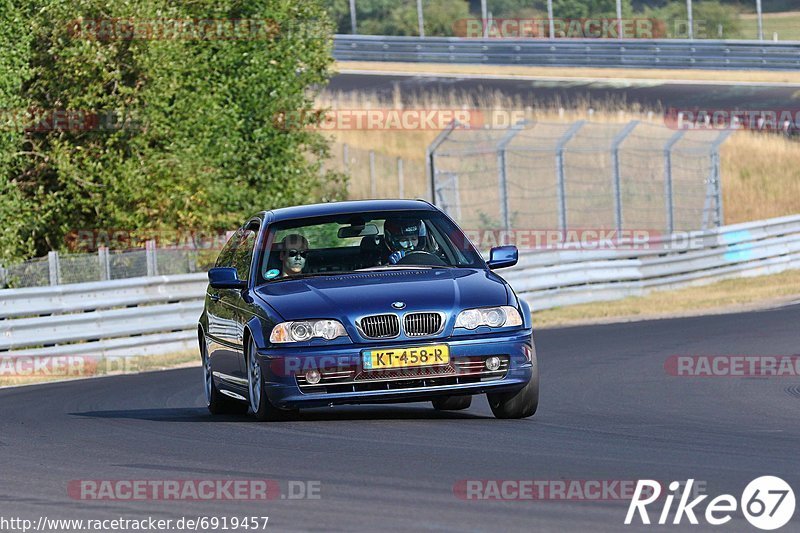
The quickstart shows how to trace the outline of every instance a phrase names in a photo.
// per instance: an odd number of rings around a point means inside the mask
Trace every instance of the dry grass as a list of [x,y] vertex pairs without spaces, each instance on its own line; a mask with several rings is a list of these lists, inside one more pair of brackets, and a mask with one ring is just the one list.
[[[778,39],[782,41],[789,40],[800,40],[800,11],[795,11],[791,12],[769,13],[763,15],[763,24],[764,38],[772,41],[774,32],[778,34]],[[757,38],[757,15],[753,14],[741,15],[743,32],[747,38]]]
[[469,74],[508,77],[521,76],[541,78],[640,79],[674,81],[678,80],[720,82],[757,82],[780,83],[800,83],[800,72],[794,71],[777,72],[757,71],[753,70],[743,71],[717,70],[631,69],[572,67],[536,67],[493,65],[457,65],[433,63],[409,63],[338,61],[334,68],[338,72],[351,71],[397,72],[409,74],[417,73],[447,75]]
[[726,223],[735,223],[800,213],[800,142],[788,140],[776,135],[763,135],[739,132],[732,136],[721,148],[723,201]]
[[72,360],[68,356],[64,356],[63,360],[78,361],[72,366],[63,366],[69,370],[56,373],[60,375],[47,374],[43,371],[33,375],[12,375],[13,361],[9,361],[11,365],[4,360],[0,361],[0,387],[59,381],[67,379],[79,379],[107,375],[117,375],[201,365],[197,350],[186,351],[163,355],[128,357],[124,358],[114,357],[95,359],[81,359],[74,355]]
[[727,280],[703,286],[690,287],[678,290],[654,292],[644,297],[635,297],[609,302],[585,304],[533,312],[534,327],[552,327],[590,323],[629,320],[641,320],[651,318],[664,318],[689,314],[707,314],[745,308],[765,307],[777,303],[788,303],[794,294],[794,300],[800,298],[800,270],[790,270],[779,274]]
[[[800,143],[774,134],[759,134],[740,130],[730,137],[721,149],[724,218],[726,223],[735,223],[800,213]],[[581,118],[601,123],[621,123],[636,119],[656,124],[663,124],[661,109],[648,110],[638,107],[624,107],[622,102],[611,101],[590,111],[587,104],[571,110],[560,110],[552,104],[524,103],[518,99],[495,95],[486,96],[476,102],[458,94],[433,95],[401,105],[398,93],[389,107],[396,108],[449,109],[477,108],[486,109],[523,109],[527,119],[543,122],[572,122]],[[428,187],[424,164],[425,150],[440,132],[431,130],[399,131],[353,130],[338,130],[330,133],[335,144],[334,153],[340,157],[342,144],[347,143],[351,149],[365,152],[372,150],[390,157],[401,157],[406,160],[405,183],[405,197],[428,197]],[[319,108],[355,109],[388,107],[372,94],[347,93],[321,96],[318,101]],[[369,177],[364,160],[351,167],[351,198],[370,197]],[[395,172],[394,168],[378,168],[378,176],[387,176],[386,181],[393,186]],[[397,189],[380,184],[377,196],[397,196]]]

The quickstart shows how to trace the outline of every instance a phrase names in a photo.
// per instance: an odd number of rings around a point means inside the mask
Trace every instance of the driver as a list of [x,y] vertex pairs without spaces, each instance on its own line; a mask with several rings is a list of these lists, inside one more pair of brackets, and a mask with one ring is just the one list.
[[300,274],[305,266],[309,247],[309,244],[306,238],[298,234],[290,234],[285,236],[280,245],[280,259],[282,267],[281,270],[281,277],[286,277]]
[[415,251],[425,251],[426,247],[427,231],[424,222],[418,219],[391,219],[384,222],[384,236],[386,244],[389,249],[389,255],[388,260],[389,264],[395,264],[408,254]]

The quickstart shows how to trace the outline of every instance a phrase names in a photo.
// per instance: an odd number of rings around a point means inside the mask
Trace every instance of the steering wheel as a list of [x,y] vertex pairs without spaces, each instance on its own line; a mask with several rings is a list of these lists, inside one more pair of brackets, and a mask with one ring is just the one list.
[[397,261],[396,265],[409,265],[432,266],[448,266],[446,262],[436,255],[425,251],[411,251],[399,260]]

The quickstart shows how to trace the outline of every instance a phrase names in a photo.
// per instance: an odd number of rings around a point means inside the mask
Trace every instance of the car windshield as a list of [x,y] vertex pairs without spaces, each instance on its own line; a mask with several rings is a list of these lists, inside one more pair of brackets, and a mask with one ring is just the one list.
[[444,215],[436,211],[397,211],[395,212],[363,213],[289,220],[271,225],[259,269],[259,283],[308,276],[338,274],[363,270],[413,268],[485,268],[482,258],[461,231]]

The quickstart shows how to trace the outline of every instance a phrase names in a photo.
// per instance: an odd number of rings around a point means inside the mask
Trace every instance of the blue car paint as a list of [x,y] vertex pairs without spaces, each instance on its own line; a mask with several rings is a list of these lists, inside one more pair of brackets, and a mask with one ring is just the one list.
[[[255,273],[271,223],[300,218],[341,214],[406,210],[438,210],[427,202],[404,200],[382,200],[329,203],[278,209],[260,213],[249,220],[261,223],[250,271],[249,288],[242,291],[236,314],[242,317],[238,339],[231,342],[212,339],[211,344],[229,356],[232,350],[237,352],[241,362],[234,381],[215,379],[217,386],[247,397],[246,375],[243,351],[248,338],[254,342],[264,378],[265,393],[273,404],[281,408],[310,407],[338,404],[426,401],[438,396],[495,392],[511,392],[522,389],[531,378],[534,363],[527,359],[525,354],[533,345],[530,312],[527,303],[517,298],[509,284],[488,268],[416,269],[379,272],[363,272],[267,283],[255,288]],[[510,357],[509,371],[502,380],[486,382],[403,389],[308,394],[301,391],[293,374],[279,369],[312,367],[323,368],[331,361],[359,363],[362,350],[381,347],[423,346],[433,344],[448,344],[452,361],[472,356],[505,355]],[[447,320],[440,334],[423,338],[409,338],[402,335],[393,339],[369,340],[361,338],[355,326],[355,319],[365,315],[392,312],[391,304],[396,301],[406,302],[404,312],[441,311],[446,313]],[[269,336],[274,325],[282,320],[326,318],[341,320],[349,336],[327,341],[318,338],[310,342],[272,345]],[[480,327],[473,331],[454,327],[457,313],[465,308],[510,305],[519,310],[523,318],[523,326],[494,329]],[[201,333],[208,335],[208,308],[210,301],[207,294],[205,309],[199,323]]]

